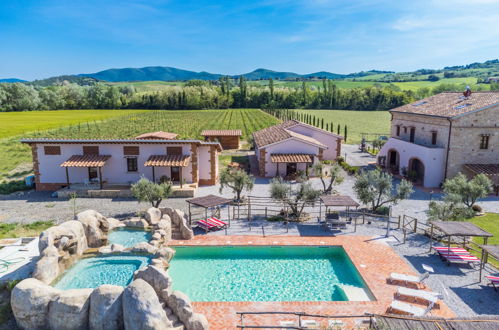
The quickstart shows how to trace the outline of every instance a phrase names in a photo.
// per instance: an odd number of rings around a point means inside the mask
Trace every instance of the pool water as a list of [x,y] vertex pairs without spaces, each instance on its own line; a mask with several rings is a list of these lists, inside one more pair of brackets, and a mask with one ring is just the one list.
[[104,284],[111,284],[125,287],[130,283],[133,277],[133,273],[137,270],[149,264],[151,260],[151,256],[131,255],[114,255],[112,256],[104,256],[92,257],[81,259],[72,267],[65,272],[60,279],[54,286],[59,289],[67,290],[68,289],[95,288]]
[[152,237],[152,233],[149,231],[137,229],[123,228],[117,228],[110,232],[108,236],[108,244],[118,244],[122,245],[126,248],[132,247],[141,242],[146,242],[150,241]]
[[241,246],[229,247],[204,247],[176,247],[176,254],[170,263],[169,273],[173,280],[173,289],[183,291],[194,301],[337,301],[358,300],[348,298],[357,295],[360,291],[361,300],[372,300],[371,295],[359,273],[342,247],[332,246],[324,247],[306,246],[294,246],[272,247],[268,246],[252,247]]

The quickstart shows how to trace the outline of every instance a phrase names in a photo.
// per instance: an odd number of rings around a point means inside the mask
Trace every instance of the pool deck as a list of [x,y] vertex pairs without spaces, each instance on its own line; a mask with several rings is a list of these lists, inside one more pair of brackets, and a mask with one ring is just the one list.
[[[361,315],[365,313],[382,314],[386,313],[388,307],[393,300],[398,285],[388,284],[386,280],[392,272],[417,275],[409,265],[384,241],[367,236],[312,237],[282,236],[263,237],[243,235],[245,236],[197,236],[193,239],[188,241],[172,241],[169,246],[242,246],[273,245],[284,246],[288,245],[299,246],[342,246],[363,278],[376,300],[359,302],[351,301],[344,302],[336,301],[326,302],[322,301],[290,302],[193,302],[196,311],[204,314],[208,319],[211,329],[233,329],[240,324],[240,319],[236,312],[281,311],[328,315]],[[246,325],[279,325],[279,322],[288,320],[296,321],[298,317],[291,315],[255,315],[243,317]],[[445,303],[440,302],[431,312],[430,316],[452,317],[456,316]],[[316,318],[317,322],[327,325],[327,319]],[[351,324],[352,320],[346,320],[347,324]],[[303,319],[314,319],[311,317],[303,317]]]

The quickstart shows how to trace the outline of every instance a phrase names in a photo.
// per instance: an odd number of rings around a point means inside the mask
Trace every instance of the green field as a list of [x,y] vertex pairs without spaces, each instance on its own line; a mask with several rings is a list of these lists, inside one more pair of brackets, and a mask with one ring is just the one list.
[[341,124],[341,134],[343,135],[344,126],[347,125],[348,129],[348,134],[346,143],[351,144],[358,144],[361,140],[361,133],[377,133],[389,136],[390,130],[390,115],[388,111],[360,111],[338,110],[296,110],[299,112],[313,115],[320,119],[324,119],[325,123],[333,122],[333,126],[336,133],[337,124]]
[[[488,213],[483,216],[474,217],[470,221],[481,228],[495,236],[488,238],[488,245],[499,245],[499,214],[495,213]],[[499,267],[499,261],[489,257],[489,262],[491,262],[495,267]],[[473,238],[473,241],[478,244],[483,244],[483,238]],[[481,258],[481,253],[474,253],[477,257]]]
[[[76,119],[72,121],[79,124],[62,126],[61,121],[55,121],[52,126],[58,128],[46,130],[36,130],[40,127],[32,122],[42,117],[44,113],[50,116],[56,111],[45,111],[9,113],[10,117],[16,124],[17,132],[27,132],[19,135],[12,135],[0,140],[0,181],[17,179],[31,172],[31,155],[29,147],[19,142],[19,138],[132,138],[142,133],[161,130],[178,133],[180,139],[201,138],[200,132],[204,129],[243,129],[243,139],[247,139],[252,132],[272,125],[278,122],[276,118],[257,109],[230,109],[228,110],[163,110],[119,111],[122,115],[104,120],[85,122]],[[81,118],[85,113],[90,116],[103,110],[80,110],[76,112]],[[15,131],[3,120],[1,126],[8,130]],[[16,115],[23,116],[23,121],[13,120]],[[34,120],[30,120],[29,114],[33,116]],[[24,126],[18,122],[25,122]]]
[[15,112],[0,112],[0,139],[8,137],[22,134],[38,130],[44,130],[86,122],[93,121],[98,121],[127,114],[148,111],[146,110],[59,110],[57,111],[37,111]]

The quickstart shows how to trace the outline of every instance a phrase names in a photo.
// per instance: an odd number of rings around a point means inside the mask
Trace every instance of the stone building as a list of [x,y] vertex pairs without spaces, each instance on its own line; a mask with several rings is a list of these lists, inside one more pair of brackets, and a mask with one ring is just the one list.
[[293,176],[299,171],[308,172],[312,165],[322,160],[334,160],[340,155],[342,136],[332,133],[296,120],[289,120],[279,124],[254,132],[253,136],[255,147],[255,154],[258,161],[259,171],[260,176],[264,177],[285,176]]
[[426,187],[439,187],[446,178],[450,178],[461,172],[471,176],[481,173],[488,175],[495,183],[499,185],[499,92],[478,92],[472,93],[468,90],[464,93],[456,93],[446,92],[409,104],[390,110],[391,116],[391,137],[383,147],[378,155],[378,163],[394,173],[403,175],[412,178]]

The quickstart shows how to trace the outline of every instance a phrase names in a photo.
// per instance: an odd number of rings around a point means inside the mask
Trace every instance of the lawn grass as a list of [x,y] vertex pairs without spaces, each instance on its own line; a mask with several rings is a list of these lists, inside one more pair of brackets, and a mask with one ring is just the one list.
[[[78,124],[67,126],[55,125],[53,129],[32,132],[0,139],[0,182],[20,179],[31,172],[31,152],[28,146],[19,142],[19,138],[73,138],[77,139],[96,138],[132,138],[142,133],[161,130],[179,133],[179,139],[202,139],[201,133],[202,129],[241,129],[243,133],[243,140],[248,138],[255,131],[279,123],[276,118],[258,109],[217,109],[215,110],[148,110],[122,111],[116,110],[120,116],[80,124],[81,121],[73,121]],[[8,113],[12,117],[18,115],[22,116],[26,124],[26,130],[32,128],[30,114],[36,119],[41,112]],[[8,123],[1,123],[8,128]],[[99,112],[104,110],[93,110]],[[74,112],[70,111],[69,116]]]
[[344,126],[347,125],[348,129],[347,139],[346,143],[351,144],[359,144],[361,141],[361,133],[378,133],[389,136],[390,132],[390,115],[388,111],[362,111],[340,110],[309,110],[296,110],[299,112],[313,115],[320,119],[323,118],[325,123],[333,122],[334,129],[335,133],[339,123],[341,127],[340,135],[344,135]]
[[[484,230],[494,235],[494,236],[489,238],[487,244],[490,245],[499,245],[499,213],[488,213],[483,216],[474,217],[470,221]],[[489,262],[493,264],[495,267],[499,268],[499,261],[489,257]],[[473,241],[478,244],[483,244],[483,238],[473,238]],[[473,254],[480,258],[482,253],[473,252]]]
[[35,237],[39,236],[41,232],[54,225],[53,221],[38,221],[29,224],[7,223],[0,223],[0,239],[9,238],[31,237]]
[[64,126],[92,121],[99,121],[118,116],[134,113],[146,112],[148,110],[58,110],[56,111],[36,111],[14,112],[0,112],[0,139],[32,132],[35,131],[42,131],[59,127]]

